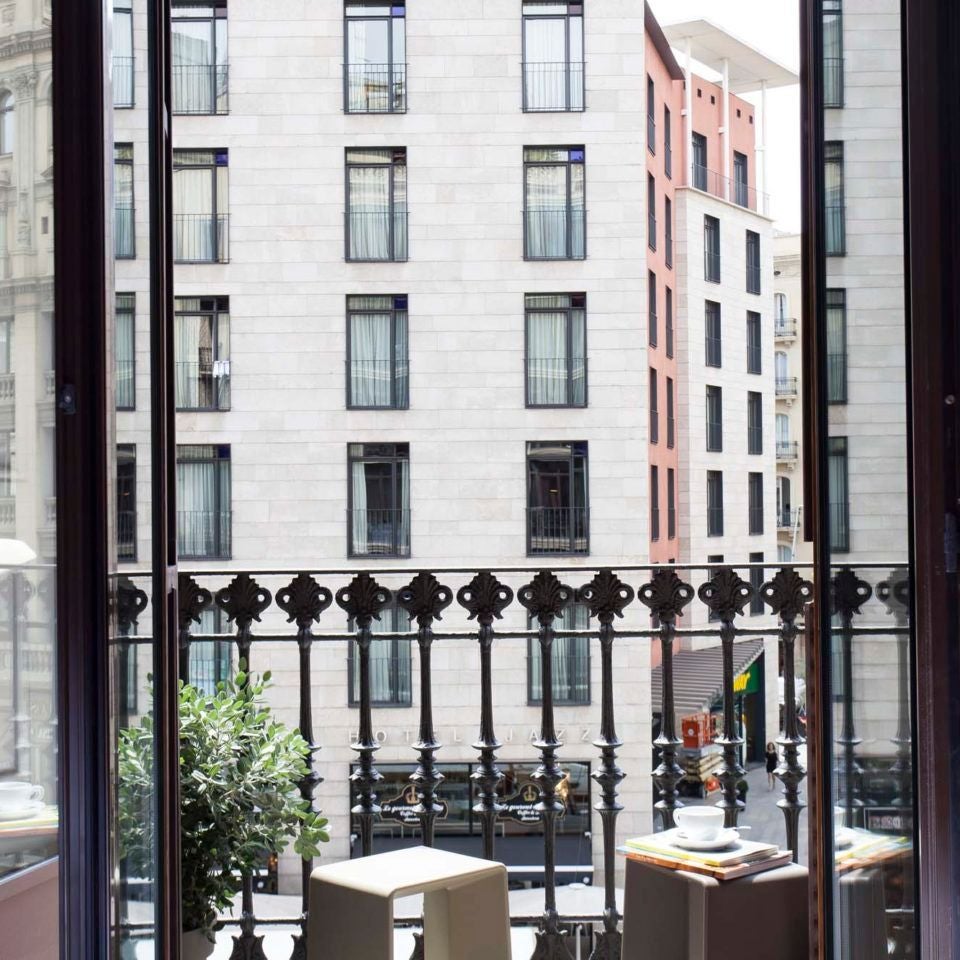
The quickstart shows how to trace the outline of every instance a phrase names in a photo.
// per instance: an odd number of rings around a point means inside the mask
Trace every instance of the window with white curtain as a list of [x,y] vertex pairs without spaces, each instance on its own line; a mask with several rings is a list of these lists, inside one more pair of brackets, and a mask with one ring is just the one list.
[[351,557],[377,556],[406,557],[410,556],[410,497],[409,444],[404,443],[386,444],[349,444],[348,449],[348,550]]
[[822,0],[822,36],[824,77],[823,78],[823,105],[827,108],[839,108],[844,106],[844,56],[842,6],[842,0]]
[[174,0],[171,13],[173,104],[173,114],[225,114],[228,110],[227,21],[227,0]]
[[847,402],[847,306],[845,289],[827,289],[826,294],[827,362],[827,380],[828,402],[832,404],[843,404]]
[[229,297],[179,297],[175,299],[174,334],[175,360],[175,396],[177,408],[183,410],[228,410],[230,406],[230,377],[231,373]]
[[136,451],[136,444],[118,444],[116,450],[117,463],[116,506],[116,524],[117,556],[119,560],[131,561],[137,558]]
[[[590,703],[590,670],[589,637],[569,637],[555,636],[551,647],[550,658],[553,700],[555,704],[586,705]],[[538,638],[528,638],[528,705],[539,705],[542,701],[542,649]],[[563,610],[553,625],[555,631],[574,631],[590,629],[589,607],[581,603],[572,603]],[[528,615],[528,630],[537,630],[539,625],[535,617]]]
[[526,404],[532,407],[582,407],[586,405],[587,386],[586,335],[586,294],[528,294],[525,298],[526,355]]
[[401,0],[385,3],[380,0],[348,0],[345,4],[344,111],[350,113],[397,113],[406,111],[405,1]]
[[15,145],[15,125],[16,119],[14,94],[9,91],[2,91],[0,95],[0,155],[13,154]]
[[829,509],[829,537],[831,550],[836,553],[848,552],[850,547],[848,462],[848,442],[846,437],[828,437],[828,487]]
[[585,259],[585,150],[581,147],[524,147],[524,234],[526,259]]
[[588,446],[586,442],[527,442],[527,538],[529,555],[554,554],[589,554]]
[[[371,631],[374,635],[369,647],[370,679],[370,697],[372,706],[409,706],[412,702],[412,653],[410,640],[376,638],[376,634],[405,632],[412,629],[409,616],[394,599],[390,604],[381,611],[379,619],[374,618],[371,623]],[[359,705],[361,697],[360,678],[356,644],[351,641],[348,646],[348,702],[351,707]],[[348,622],[348,632],[355,633],[357,627],[351,618]]]
[[776,432],[777,454],[778,459],[785,459],[790,458],[791,449],[790,422],[788,414],[776,413]]
[[[234,644],[232,640],[193,640],[190,645],[188,675],[190,684],[207,695],[215,695],[218,684],[231,677]],[[195,635],[209,635],[230,633],[229,625],[225,624],[223,612],[217,606],[211,606],[201,612],[199,623],[192,625],[191,633]]]
[[407,157],[405,148],[359,149],[346,150],[346,260],[351,261],[406,261],[408,254],[407,225]]
[[134,149],[132,143],[117,143],[114,148],[114,223],[115,257],[119,259],[135,258],[135,214],[134,191]]
[[528,112],[541,111],[583,111],[584,104],[583,3],[552,0],[524,0],[522,7],[523,57],[523,109]]
[[115,300],[115,372],[116,410],[133,410],[135,406],[135,312],[136,298],[134,293],[117,293]]
[[184,559],[230,558],[232,544],[231,446],[215,445],[177,445],[177,494],[178,554]]
[[132,108],[134,104],[134,61],[132,0],[114,0],[112,32],[113,48],[112,62],[113,76],[113,105],[117,108]]
[[211,262],[228,262],[228,151],[224,149],[185,149],[173,151],[174,260],[178,262],[194,263]]
[[392,296],[347,296],[347,406],[353,409],[408,409],[408,300],[406,295]]
[[826,229],[825,238],[826,256],[841,256],[845,254],[845,196],[844,173],[844,142],[834,141],[824,144],[825,171],[824,176],[825,222]]
[[789,477],[779,476],[777,479],[777,504],[778,526],[784,529],[788,529],[793,526],[791,481]]

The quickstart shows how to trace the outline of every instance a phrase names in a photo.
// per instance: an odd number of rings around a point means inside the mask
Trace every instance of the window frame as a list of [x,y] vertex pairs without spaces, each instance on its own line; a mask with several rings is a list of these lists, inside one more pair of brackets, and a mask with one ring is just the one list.
[[[570,680],[574,681],[581,676],[584,680],[584,694],[580,696],[569,696],[557,695],[557,664],[559,648],[555,640],[551,648],[552,674],[554,682],[553,703],[558,706],[588,706],[592,704],[591,689],[591,651],[590,636],[561,638],[575,641],[566,655],[569,662],[586,661],[583,671],[578,668],[573,671]],[[576,601],[566,606],[554,623],[554,630],[589,630],[591,617],[587,606]],[[534,693],[534,682],[540,679],[538,668],[542,651],[537,637],[527,637],[527,706],[538,706],[542,705],[542,696],[536,697]],[[585,613],[585,624],[581,626],[566,626],[563,621],[572,613],[582,617]],[[535,615],[527,614],[527,630],[536,630],[538,626]],[[568,684],[568,690],[577,690],[577,685],[572,682]]]
[[705,448],[707,452],[723,453],[723,391],[720,385],[706,384],[705,389],[705,404],[706,426]]
[[674,359],[674,340],[673,293],[673,289],[669,286],[665,286],[665,352],[668,359]]
[[675,423],[675,394],[674,396],[675,383],[672,377],[667,376],[665,385],[666,397],[666,414],[667,436],[666,443],[667,449],[674,449],[676,436]]
[[[136,106],[135,89],[135,65],[136,61],[134,43],[132,0],[114,0],[112,7],[112,32],[115,39],[122,31],[128,35],[129,41],[130,57],[119,57],[113,54],[112,59],[113,94],[112,105],[114,109],[132,109]],[[129,69],[129,97],[118,99],[117,94],[118,90],[117,77],[123,72],[125,76]],[[126,26],[121,26],[121,19],[126,19]],[[129,64],[124,63],[121,70],[121,63],[129,59]]]
[[704,309],[705,337],[705,366],[716,369],[722,369],[722,307],[720,302],[706,299]]
[[[343,32],[343,74],[342,79],[343,93],[342,112],[346,115],[384,115],[406,113],[408,106],[406,12],[406,0],[377,3],[372,0],[344,0],[342,10]],[[386,97],[388,108],[384,110],[352,109],[350,96],[351,82],[351,59],[349,22],[388,22],[388,62],[384,66],[388,68],[390,89]],[[395,41],[393,23],[398,20],[403,20],[404,38],[404,61],[396,61],[394,55]],[[390,7],[390,12],[386,14],[363,16],[349,16],[346,10],[351,6]],[[401,106],[396,107],[398,82],[401,90]],[[393,11],[403,8],[402,16]],[[397,70],[398,66],[402,68],[398,75]]]
[[[178,559],[185,560],[232,559],[232,444],[216,444],[188,443],[176,445],[176,464],[186,463],[213,462],[216,479],[214,486],[214,494],[215,506],[207,511],[215,517],[217,521],[213,528],[215,532],[215,548],[210,554],[197,554],[182,552],[178,541]],[[194,457],[187,459],[182,459],[182,451],[186,448],[200,449],[209,447],[215,452],[209,457]],[[221,474],[224,469],[229,470],[229,500],[226,511],[222,501]],[[179,531],[179,519],[183,511],[177,509],[178,529]],[[182,501],[178,488],[177,495],[177,503]],[[226,538],[222,535],[227,531]]]
[[[525,407],[529,409],[553,409],[586,408],[589,402],[587,297],[585,293],[539,293],[524,295],[524,376]],[[530,348],[531,317],[541,313],[546,314],[565,313],[565,336],[567,356],[567,375],[565,384],[566,402],[560,404],[536,403],[531,399]],[[573,315],[577,310],[583,313],[583,357],[575,356],[574,326]],[[530,299],[544,296],[569,297],[569,304],[565,307],[551,307],[531,306]],[[583,367],[583,402],[574,402],[575,367],[579,362]]]
[[[218,42],[217,21],[227,21],[227,0],[171,0],[170,24],[171,66],[170,108],[172,116],[221,116],[229,114],[228,60],[226,55],[228,32],[225,28],[223,57]],[[210,47],[213,63],[207,64],[176,64],[174,55],[175,45],[174,40],[175,28],[178,23],[208,23],[210,28]],[[210,99],[209,109],[183,109],[177,95],[178,78],[183,77],[177,72],[187,66],[209,69],[211,74]],[[176,10],[181,7],[210,8],[210,16],[177,16]],[[223,93],[221,97],[221,79]]]
[[[177,148],[173,150],[173,195],[176,195],[176,173],[181,170],[209,170],[211,181],[211,209],[209,213],[193,214],[179,214],[173,210],[174,241],[173,260],[174,264],[224,264],[229,262],[229,150],[225,148]],[[176,256],[176,223],[179,218],[198,216],[203,217],[209,215],[213,234],[212,257],[199,259]],[[224,178],[226,182],[224,191],[227,197],[228,212],[222,214],[219,208],[220,197],[219,170],[227,171]],[[213,158],[210,163],[185,163],[177,157],[182,158],[184,154],[198,154],[209,153]]]
[[672,540],[676,539],[677,534],[676,491],[676,473],[674,467],[667,467],[667,536],[668,540]]
[[759,232],[747,229],[745,233],[746,277],[746,293],[753,295],[760,295],[762,286],[761,238]]
[[[129,141],[119,141],[114,143],[114,184],[118,179],[116,175],[117,168],[129,168],[130,186],[130,197],[128,207],[120,204],[116,190],[114,192],[114,260],[132,260],[137,258],[136,229],[135,151],[134,143]],[[120,238],[123,234],[118,227],[121,209],[128,209],[129,217],[129,247],[121,251],[120,246]],[[120,157],[120,151],[129,148],[129,156]]]
[[[845,51],[842,0],[823,0],[821,7],[821,33],[823,45],[822,70],[823,108],[828,109],[842,109],[845,105]],[[828,20],[835,20],[837,25],[836,33],[839,57],[826,57],[828,46],[827,40],[828,36],[827,24]],[[831,76],[835,79],[836,95],[831,97],[831,84],[827,78]],[[834,62],[831,74],[831,61]]]
[[[409,299],[407,294],[348,294],[345,299],[346,374],[345,380],[346,410],[409,410]],[[352,319],[357,315],[367,315],[373,313],[390,314],[390,404],[360,404],[353,397],[353,369],[354,335]],[[392,301],[390,309],[359,309],[351,306],[351,301],[365,297],[383,297]],[[401,320],[406,326],[406,335],[403,339],[406,346],[406,354],[402,359],[398,355],[398,333]],[[404,396],[400,396],[398,369],[402,366],[406,371]],[[402,300],[403,306],[397,306]]]
[[[846,288],[826,288],[825,293],[826,359],[826,380],[828,405],[845,405],[848,401],[848,391],[847,292]],[[831,349],[831,341],[835,339],[831,321],[838,317],[833,311],[839,311],[839,329],[835,338],[839,339],[841,348],[839,352]]]
[[[349,442],[347,446],[347,556],[351,559],[375,558],[380,559],[408,559],[412,554],[411,506],[412,494],[410,486],[410,444],[406,442],[374,443],[363,442],[357,443]],[[400,527],[393,530],[391,552],[370,551],[358,552],[354,545],[353,465],[360,463],[386,463],[391,465],[390,491],[392,507],[385,508],[393,514],[400,514]],[[406,463],[408,476],[408,502],[403,506],[403,486],[399,469],[400,463]],[[383,453],[367,453],[367,448],[382,449]],[[360,447],[362,452],[358,457],[353,452],[353,447]],[[405,449],[406,455],[402,455],[401,449]]]
[[[849,465],[849,445],[847,436],[827,436],[827,489],[828,507],[827,528],[829,536],[829,548],[831,553],[848,553],[851,549]],[[843,499],[840,503],[834,500],[832,490],[833,484],[831,474],[832,469],[841,470],[842,480],[837,484],[843,488]]]
[[[835,140],[824,142],[824,196],[824,251],[827,258],[846,256],[845,185],[845,141]],[[830,198],[827,185],[827,171],[834,166],[837,171],[837,189],[838,203],[829,203]],[[831,229],[831,221],[835,224],[833,233]]]
[[[130,328],[131,358],[126,361],[121,361],[119,348],[115,345],[114,355],[116,412],[128,412],[136,410],[136,292],[116,292],[115,297],[115,339],[118,339],[122,319],[129,322]],[[119,365],[122,362],[130,363],[129,388],[130,404],[120,403],[121,393],[121,383],[127,381],[126,377],[121,376]]]
[[[393,709],[408,708],[413,705],[413,639],[379,638],[375,628],[371,635],[371,661],[375,643],[391,644],[389,659],[391,665],[389,683],[391,695],[389,699],[373,698],[374,686],[371,681],[371,706],[380,709]],[[360,707],[360,697],[354,695],[354,684],[359,682],[356,640],[350,639],[347,645],[347,707],[354,708]],[[381,612],[381,622],[385,633],[404,633],[403,617],[405,613],[395,598]],[[355,635],[356,625],[352,618],[347,619],[347,632]],[[402,671],[404,656],[400,651],[406,651],[406,677]],[[383,624],[383,615],[389,616],[389,624]],[[375,619],[370,626],[379,622]]]
[[[585,441],[527,441],[526,446],[525,467],[526,489],[526,556],[587,556],[590,551],[590,514],[589,443]],[[532,481],[531,460],[565,462],[569,463],[570,506],[557,508],[571,512],[572,517],[578,510],[582,515],[585,533],[583,549],[577,549],[576,523],[570,525],[570,550],[532,550],[532,511],[539,508],[531,507]],[[583,478],[583,505],[576,505],[578,461]],[[564,457],[557,453],[550,453],[551,449],[559,451],[567,448]]]
[[747,391],[747,398],[748,456],[763,455],[763,394],[758,391]]
[[[707,164],[708,152],[708,144],[706,135],[693,131],[691,135],[691,176],[693,188],[707,193],[708,183],[708,168]],[[702,159],[703,163],[698,163],[698,158]]]
[[[225,322],[228,339],[232,336],[231,318],[229,297],[225,296],[204,297],[176,296],[174,300],[174,320],[179,317],[199,317],[210,318],[212,359],[211,365],[227,363],[226,376],[217,377],[211,370],[213,405],[185,406],[181,404],[177,388],[180,379],[176,376],[177,365],[188,362],[181,359],[174,345],[174,383],[175,409],[179,412],[196,412],[200,413],[225,412],[231,410],[232,394],[232,361],[230,355],[225,358],[220,356],[220,325]],[[182,308],[183,301],[212,301],[214,306],[209,309],[186,310]],[[225,393],[227,399],[222,399]]]
[[723,485],[723,472],[719,470],[707,470],[707,537],[724,537],[724,508]]
[[650,538],[652,542],[656,542],[660,540],[660,508],[659,485],[659,465],[651,463],[649,472],[650,494],[649,498],[650,512]]
[[763,371],[762,326],[762,316],[759,311],[747,310],[746,315],[747,345],[747,373],[751,375],[761,375]]
[[669,269],[673,269],[673,253],[672,202],[669,196],[664,195],[664,256],[665,266]]
[[[117,475],[116,480],[116,546],[118,563],[136,562],[138,557],[137,514],[137,449],[135,443],[117,443],[116,448]],[[121,546],[121,518],[122,514],[128,514],[132,521],[132,549],[126,553]],[[124,492],[120,468],[124,460],[132,469],[132,478],[126,478],[129,482],[129,489]],[[124,510],[120,509],[124,496],[129,496],[132,508]]]
[[648,270],[648,346],[656,348],[658,344],[658,316],[657,311],[658,305],[657,301],[658,295],[656,273],[652,270]]
[[[344,236],[344,260],[349,263],[396,263],[407,262],[409,258],[409,231],[408,227],[409,207],[408,151],[406,147],[346,147],[344,151],[344,179],[345,201]],[[352,227],[350,169],[388,169],[389,238],[387,244],[390,255],[384,258],[351,256]],[[360,152],[384,151],[393,154],[389,162],[378,163],[350,161],[350,154],[355,151]],[[399,166],[404,169],[404,196],[402,210],[398,210],[396,195],[396,172]],[[402,215],[404,226],[404,247],[402,254],[398,254],[396,229],[398,212]]]
[[655,445],[659,443],[659,401],[658,397],[659,391],[658,372],[655,367],[650,367],[648,373],[648,395],[649,417],[650,444]]
[[664,107],[663,121],[664,125],[664,172],[667,179],[672,181],[672,134],[671,125],[672,115],[669,107],[665,102]]
[[722,276],[721,263],[721,228],[719,218],[704,214],[704,278],[705,282],[720,284]]
[[764,473],[757,471],[749,471],[748,476],[748,535],[753,536],[764,535]]
[[657,246],[657,220],[656,213],[657,209],[656,198],[657,194],[655,177],[652,173],[648,173],[647,194],[647,204],[648,208],[647,225],[647,230],[648,248],[656,252]]
[[[749,581],[753,591],[749,608],[749,616],[755,616],[762,615],[765,611],[765,606],[761,591],[765,576],[765,568],[759,568],[751,567],[749,571]],[[753,564],[766,562],[764,552],[750,552],[748,561]]]
[[749,194],[750,190],[749,183],[749,159],[747,155],[735,150],[734,149],[732,170],[733,174],[734,198],[735,204],[746,209],[750,209]]
[[[585,40],[583,3],[567,2],[561,0],[567,7],[567,13],[538,14],[526,12],[523,8],[528,4],[521,1],[521,58],[522,113],[561,113],[584,112],[586,108],[585,64]],[[565,106],[560,108],[532,107],[529,101],[526,51],[527,28],[528,22],[540,20],[560,20],[564,20],[565,56]],[[578,62],[571,58],[571,20],[579,20],[581,57]],[[577,74],[575,67],[579,67],[579,106],[574,106],[575,78]],[[570,7],[580,7],[580,13],[570,13]]]
[[[523,146],[523,248],[525,261],[578,261],[587,259],[587,186],[585,149],[584,145],[570,146],[528,146]],[[529,186],[528,170],[538,167],[562,167],[565,171],[566,234],[565,256],[536,256],[530,253],[529,223],[532,212],[529,205]],[[574,256],[574,235],[573,177],[572,172],[575,164],[583,167],[583,193],[581,214],[582,232],[582,255]],[[530,150],[545,150],[566,151],[567,160],[529,160],[526,153]],[[574,159],[573,154],[580,154],[579,159]]]

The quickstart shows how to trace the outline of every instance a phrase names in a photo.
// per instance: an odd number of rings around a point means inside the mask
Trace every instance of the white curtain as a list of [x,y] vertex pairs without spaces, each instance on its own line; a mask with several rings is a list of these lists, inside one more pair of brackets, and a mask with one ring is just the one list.
[[[176,404],[178,408],[195,408],[202,406],[200,392],[200,359],[202,340],[209,342],[209,328],[203,316],[177,314],[175,318],[175,384]],[[201,336],[205,326],[207,327],[205,339]]]
[[566,22],[565,18],[551,19],[525,19],[525,47],[524,51],[526,108],[530,110],[563,110],[567,108],[567,77]]
[[351,530],[352,536],[352,552],[357,555],[365,555],[368,550],[368,520],[367,507],[366,464],[362,461],[354,461],[351,466],[352,502]]
[[[558,702],[585,702],[589,696],[589,639],[581,637],[554,637],[551,652],[552,683],[554,700]],[[581,604],[574,604],[566,608],[554,624],[555,630],[585,630],[589,628],[589,610]],[[530,642],[531,696],[536,700],[542,699],[542,684],[541,679],[542,651],[538,640],[534,638]],[[531,628],[536,629],[536,620],[531,622]]]
[[536,312],[528,316],[528,343],[527,347],[528,363],[529,400],[532,405],[563,405],[567,403],[567,375],[568,371],[567,330],[567,316],[565,312],[552,313]]
[[132,408],[134,404],[134,360],[135,322],[133,313],[127,310],[117,311],[115,328],[116,338],[116,400],[118,408]]
[[213,190],[213,177],[209,168],[191,168],[175,169],[173,179],[173,204],[175,215],[175,259],[204,261],[214,259]]
[[390,168],[386,165],[380,167],[349,167],[349,203],[348,208],[350,245],[349,250],[350,259],[363,260],[391,260],[390,233],[390,222],[391,212],[389,182]]
[[180,113],[207,113],[212,112],[216,55],[214,50],[212,20],[183,21],[175,19],[172,24],[172,40],[174,111]]
[[777,414],[776,419],[777,443],[788,443],[790,439],[789,418],[786,414]]
[[178,548],[181,555],[200,557],[214,555],[216,545],[215,524],[219,521],[215,514],[217,501],[217,472],[215,463],[211,461],[177,462],[178,518],[179,522]]
[[397,465],[400,490],[399,514],[397,522],[399,527],[397,543],[399,556],[408,556],[410,551],[409,547],[410,539],[410,489],[409,462],[405,460],[400,460]]
[[391,403],[391,387],[393,376],[391,353],[391,337],[392,315],[388,313],[352,313],[351,318],[351,401],[354,406],[367,407],[389,407]]
[[566,165],[549,166],[528,166],[526,172],[527,187],[526,194],[527,216],[527,255],[533,258],[565,258],[567,254],[567,223],[568,209],[567,200]]
[[783,380],[787,378],[789,369],[788,364],[788,358],[786,352],[777,352],[775,356],[775,364],[776,378],[779,380]]

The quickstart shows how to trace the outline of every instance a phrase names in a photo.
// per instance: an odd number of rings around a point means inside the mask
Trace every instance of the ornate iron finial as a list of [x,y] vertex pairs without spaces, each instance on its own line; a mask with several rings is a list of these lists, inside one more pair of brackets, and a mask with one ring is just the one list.
[[683,608],[689,604],[695,595],[694,588],[688,583],[682,581],[673,569],[661,568],[655,571],[651,580],[640,586],[637,594],[640,601],[650,609],[661,622],[674,622],[682,613]]
[[137,587],[127,575],[122,575],[116,580],[115,601],[115,606],[118,628],[121,634],[126,636],[132,627],[136,625],[140,614],[146,609],[148,602],[148,597],[145,591]]
[[185,573],[178,573],[178,624],[181,632],[188,629],[191,623],[199,623],[204,610],[210,607],[213,601],[213,597],[209,590],[200,586],[191,576]]
[[872,589],[868,583],[857,576],[850,567],[845,566],[838,571],[831,581],[831,597],[833,613],[838,614],[845,619],[862,612],[862,605],[872,597]]
[[448,587],[441,584],[432,573],[422,572],[416,575],[411,582],[397,593],[398,604],[409,614],[411,619],[415,619],[420,627],[427,627],[435,620],[441,619],[442,612],[453,601],[453,591]]
[[698,591],[699,599],[723,622],[732,622],[737,615],[743,615],[746,605],[754,595],[754,588],[745,581],[732,568],[726,567],[716,572],[713,577],[702,585]]
[[875,594],[885,605],[889,613],[901,621],[906,622],[910,614],[910,586],[909,571],[903,567],[892,569],[886,579],[877,585]]
[[553,573],[548,571],[541,571],[527,584],[520,588],[517,595],[520,602],[532,615],[537,617],[541,625],[547,626],[555,619],[562,615],[563,610],[575,599],[575,592],[572,588],[561,583]]
[[616,617],[623,617],[623,611],[633,600],[635,595],[634,590],[609,569],[601,569],[592,580],[577,591],[577,599],[588,607],[592,616],[596,617],[601,624],[610,625]]
[[807,605],[813,601],[814,588],[812,582],[804,579],[792,568],[781,568],[772,580],[763,584],[760,589],[760,597],[784,623],[792,623],[803,613]]
[[391,602],[392,596],[391,591],[381,586],[366,571],[357,574],[349,584],[336,592],[336,602],[348,615],[359,629],[367,628],[374,619],[380,620],[380,612]]
[[277,604],[287,615],[288,622],[296,622],[299,630],[307,630],[313,622],[318,622],[322,613],[331,605],[333,598],[331,591],[319,585],[314,578],[306,573],[300,573],[288,585],[277,592],[276,597]]
[[490,626],[494,619],[502,619],[503,612],[514,598],[513,590],[502,583],[488,571],[481,571],[466,585],[457,592],[457,602],[469,612],[469,619],[477,619],[482,626]]
[[260,622],[262,613],[270,606],[272,595],[270,591],[262,587],[245,572],[241,572],[229,584],[215,593],[215,600],[218,607],[225,612],[230,620],[235,623],[241,632],[246,632],[254,620]]

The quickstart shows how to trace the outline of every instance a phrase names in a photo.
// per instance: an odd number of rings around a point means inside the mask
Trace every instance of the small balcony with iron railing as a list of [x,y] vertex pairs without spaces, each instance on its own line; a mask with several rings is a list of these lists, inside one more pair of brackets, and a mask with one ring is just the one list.
[[232,551],[232,515],[230,510],[203,509],[199,510],[177,510],[177,539],[179,556],[183,559],[229,559]]
[[172,68],[173,96],[173,114],[178,115],[226,115],[229,111],[229,68],[227,64],[174,64]]
[[119,109],[126,109],[133,108],[135,104],[134,69],[136,60],[132,57],[124,57],[114,56],[112,60],[113,106]]
[[533,357],[525,359],[526,406],[531,407],[585,407],[587,402],[587,358],[583,356],[566,357]]
[[527,512],[527,552],[529,556],[544,555],[585,555],[589,553],[589,509],[582,507],[528,507]]
[[825,108],[842,108],[844,104],[844,58],[826,57],[823,60],[823,104]]
[[397,508],[380,508],[372,509],[354,508],[347,511],[349,550],[349,555],[354,558],[371,557],[386,557],[405,558],[410,556],[411,544],[411,517],[409,509]]
[[549,61],[551,62],[523,62],[523,111],[528,112],[578,112],[584,110],[584,62]]
[[345,259],[349,262],[405,262],[408,258],[408,213],[405,205],[396,204],[391,207],[377,210],[349,208],[345,216]]
[[792,533],[796,528],[799,522],[800,510],[788,508],[781,508],[777,513],[777,527],[779,532],[784,533]]
[[799,386],[797,377],[783,377],[777,376],[775,385],[776,397],[786,399],[795,399],[798,395]]
[[779,317],[775,317],[774,334],[776,340],[784,341],[795,340],[798,335],[798,323],[795,318]]
[[786,441],[778,440],[776,443],[776,458],[778,462],[795,462],[799,457],[799,443],[796,441]]
[[209,214],[174,214],[174,259],[176,263],[225,263],[229,261],[229,215]]
[[404,113],[407,109],[407,92],[406,63],[361,63],[344,64],[343,73],[344,95],[344,113]]
[[771,216],[770,195],[758,190],[739,180],[725,176],[702,165],[694,163],[691,168],[689,186],[704,193],[727,201],[764,216]]
[[0,374],[0,404],[5,406],[14,403],[16,387],[15,373],[9,372]]

